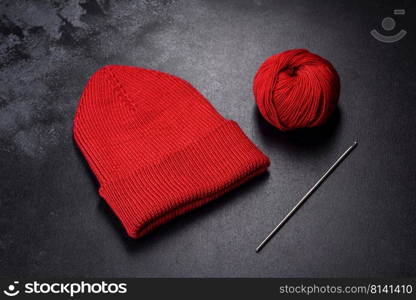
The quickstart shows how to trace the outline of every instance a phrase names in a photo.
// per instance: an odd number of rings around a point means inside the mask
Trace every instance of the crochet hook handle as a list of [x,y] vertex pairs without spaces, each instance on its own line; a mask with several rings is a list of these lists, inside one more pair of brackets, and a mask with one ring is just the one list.
[[290,218],[302,205],[325,180],[340,164],[352,151],[358,144],[356,140],[335,162],[323,175],[315,184],[292,209],[283,219],[269,234],[259,245],[256,249],[256,252],[259,252],[265,245],[274,235]]

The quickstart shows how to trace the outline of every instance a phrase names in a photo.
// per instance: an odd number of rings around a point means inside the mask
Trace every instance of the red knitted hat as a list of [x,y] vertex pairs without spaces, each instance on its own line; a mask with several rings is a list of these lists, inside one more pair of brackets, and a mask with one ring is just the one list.
[[187,82],[174,76],[157,71],[125,66],[107,66],[98,70],[90,79],[81,98],[74,121],[74,137],[100,184],[99,193],[106,201],[121,221],[130,237],[139,238],[153,229],[177,216],[209,202],[253,177],[265,171],[269,165],[269,160],[245,135],[235,122],[223,118],[200,93]]

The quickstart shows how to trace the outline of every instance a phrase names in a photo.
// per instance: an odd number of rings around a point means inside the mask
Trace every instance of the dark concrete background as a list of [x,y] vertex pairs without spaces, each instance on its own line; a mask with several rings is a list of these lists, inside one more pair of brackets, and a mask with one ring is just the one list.
[[[200,277],[245,276],[289,277],[328,276],[416,276],[416,135],[416,114],[415,1],[306,1],[98,1],[0,1],[0,52],[0,276],[196,276]],[[97,184],[84,160],[75,146],[71,134],[72,122],[77,103],[87,79],[98,68],[107,64],[123,64],[158,69],[187,79],[207,97],[224,116],[237,121],[246,133],[273,161],[269,172],[212,203],[180,218],[137,241],[127,238],[119,223],[97,192]],[[263,60],[276,52],[299,47],[308,49],[330,60],[339,72],[342,82],[342,89],[339,108],[328,124],[320,128],[281,134],[262,120],[254,106],[251,88],[253,75]],[[254,252],[258,243],[291,208],[331,164],[356,138],[360,144],[354,152],[259,254]],[[403,40],[393,44],[384,44],[372,38],[368,32],[374,28],[382,32],[381,20],[389,15],[397,20],[396,33],[401,27],[409,32]],[[406,8],[406,16],[393,16],[393,8]]]

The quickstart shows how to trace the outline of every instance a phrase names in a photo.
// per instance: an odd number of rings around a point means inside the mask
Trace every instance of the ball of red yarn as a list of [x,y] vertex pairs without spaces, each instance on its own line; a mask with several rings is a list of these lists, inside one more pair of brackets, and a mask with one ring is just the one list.
[[292,130],[298,128],[318,126],[325,122],[336,107],[339,98],[340,88],[340,80],[337,72],[329,61],[304,49],[290,50],[271,56],[261,65],[254,78],[253,91],[258,108],[263,117],[274,126],[283,131]]

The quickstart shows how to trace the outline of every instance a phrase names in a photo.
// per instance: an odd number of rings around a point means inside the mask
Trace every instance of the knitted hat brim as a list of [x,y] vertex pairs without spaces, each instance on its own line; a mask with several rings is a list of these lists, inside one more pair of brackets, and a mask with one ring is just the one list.
[[214,129],[207,135],[200,138],[179,151],[173,153],[157,163],[135,171],[131,174],[112,182],[107,182],[100,187],[99,193],[107,202],[121,221],[129,236],[133,238],[138,238],[179,215],[183,214],[219,197],[259,174],[265,172],[270,163],[269,159],[247,138],[236,122],[232,121],[226,121],[220,126]]

